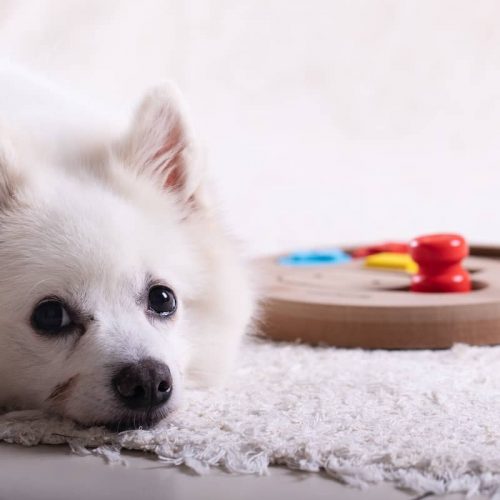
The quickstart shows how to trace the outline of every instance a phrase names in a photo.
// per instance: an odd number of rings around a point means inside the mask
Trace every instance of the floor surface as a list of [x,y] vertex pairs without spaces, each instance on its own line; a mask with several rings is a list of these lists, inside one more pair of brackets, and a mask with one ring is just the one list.
[[[434,497],[412,495],[395,489],[387,484],[371,488],[365,491],[349,488],[319,474],[294,472],[281,468],[272,468],[271,474],[265,477],[237,476],[215,471],[207,476],[197,476],[182,468],[167,468],[154,458],[140,453],[126,453],[127,465],[106,465],[100,457],[80,457],[70,453],[66,446],[41,446],[30,448],[0,443],[0,500],[118,500],[136,499],[145,500],[226,500],[310,499],[375,500],[414,500]],[[450,495],[442,498],[458,500],[465,497],[461,495]],[[477,500],[483,497],[470,497]]]

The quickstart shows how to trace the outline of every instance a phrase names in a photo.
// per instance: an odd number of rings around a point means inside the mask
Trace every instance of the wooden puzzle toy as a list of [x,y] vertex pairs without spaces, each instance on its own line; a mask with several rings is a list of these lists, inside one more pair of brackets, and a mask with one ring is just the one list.
[[[459,235],[442,234],[419,237],[410,242],[350,247],[302,252],[259,259],[254,263],[262,278],[263,311],[262,328],[264,334],[276,340],[297,341],[346,347],[397,349],[430,348],[446,348],[458,342],[481,345],[500,343],[500,247],[471,246],[470,256],[467,242]],[[394,259],[399,259],[400,265],[394,265]]]

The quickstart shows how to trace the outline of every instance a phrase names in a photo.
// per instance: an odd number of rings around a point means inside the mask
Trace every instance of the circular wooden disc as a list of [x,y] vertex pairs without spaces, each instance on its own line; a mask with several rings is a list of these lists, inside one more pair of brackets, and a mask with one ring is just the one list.
[[471,255],[464,264],[471,274],[474,290],[468,293],[433,294],[409,292],[410,275],[404,273],[364,267],[364,259],[356,259],[343,264],[304,266],[286,266],[278,263],[279,256],[260,259],[254,262],[262,279],[263,333],[273,339],[291,341],[299,340],[314,344],[322,343],[343,347],[397,349],[420,348],[446,348],[458,342],[480,345],[500,343],[500,259],[500,247],[471,247]]

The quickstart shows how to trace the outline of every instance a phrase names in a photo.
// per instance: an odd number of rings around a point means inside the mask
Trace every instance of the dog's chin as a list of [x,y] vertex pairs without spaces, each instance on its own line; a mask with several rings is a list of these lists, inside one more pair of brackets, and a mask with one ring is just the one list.
[[94,421],[93,424],[81,422],[77,422],[84,427],[95,426],[103,426],[113,432],[119,432],[131,430],[150,429],[157,425],[162,420],[172,413],[172,410],[168,408],[161,408],[157,409],[153,409],[143,412],[129,410],[125,410],[121,413],[111,420]]
[[107,429],[116,432],[120,432],[129,430],[146,429],[150,429],[158,424],[162,420],[166,418],[171,412],[166,408],[161,408],[159,409],[152,409],[146,412],[128,411],[125,412],[115,420],[108,422],[104,424]]

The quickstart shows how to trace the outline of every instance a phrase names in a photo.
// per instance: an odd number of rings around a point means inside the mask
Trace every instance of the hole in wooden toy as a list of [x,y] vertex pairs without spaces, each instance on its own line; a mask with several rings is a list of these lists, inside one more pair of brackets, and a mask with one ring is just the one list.
[[477,268],[467,268],[468,273],[472,275],[472,274],[476,274],[479,273],[483,271],[483,269]]
[[482,281],[472,280],[472,291],[476,291],[484,289],[488,287],[488,285],[487,283]]
[[[385,287],[377,288],[378,290],[385,291],[393,291],[398,292],[405,291],[410,291],[410,286],[408,285],[403,285],[405,286],[389,287]],[[481,281],[473,280],[472,283],[472,288],[471,292],[482,290],[488,287],[488,283]]]

